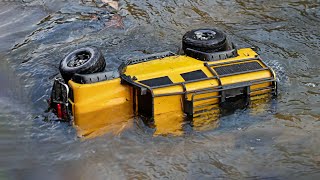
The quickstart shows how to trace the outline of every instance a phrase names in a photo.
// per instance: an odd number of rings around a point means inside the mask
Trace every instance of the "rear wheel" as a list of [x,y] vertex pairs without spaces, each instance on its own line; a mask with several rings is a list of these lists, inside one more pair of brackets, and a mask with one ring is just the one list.
[[227,50],[228,46],[226,35],[221,31],[213,28],[201,28],[203,29],[198,29],[192,30],[186,33],[183,37],[182,44],[182,49],[184,50],[185,54],[188,48],[199,51],[204,52],[210,53],[213,52],[223,51]]
[[102,72],[105,68],[106,64],[105,60],[101,52],[98,48],[94,47],[85,47],[76,50],[70,53],[60,62],[60,66],[59,69],[62,76],[65,82],[67,83],[76,73],[81,74],[89,74],[98,72]]

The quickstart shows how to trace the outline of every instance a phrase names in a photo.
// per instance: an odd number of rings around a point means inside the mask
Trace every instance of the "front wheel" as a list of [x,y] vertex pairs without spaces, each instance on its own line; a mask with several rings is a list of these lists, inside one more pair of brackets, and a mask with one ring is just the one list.
[[66,83],[77,73],[78,74],[89,74],[94,73],[101,72],[105,69],[106,63],[104,58],[101,52],[98,48],[94,47],[85,47],[76,50],[70,53],[60,62],[60,66],[59,69],[61,74],[63,78]]

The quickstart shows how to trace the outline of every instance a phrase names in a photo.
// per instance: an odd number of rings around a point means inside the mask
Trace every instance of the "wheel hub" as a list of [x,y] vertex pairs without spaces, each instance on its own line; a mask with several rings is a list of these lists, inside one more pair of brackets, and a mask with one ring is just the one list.
[[216,34],[216,32],[212,30],[197,30],[199,31],[195,31],[195,39],[202,40],[207,40],[214,39]]
[[90,58],[90,53],[85,52],[81,52],[83,53],[80,53],[76,55],[75,56],[67,65],[70,67],[77,67],[82,65],[87,62]]

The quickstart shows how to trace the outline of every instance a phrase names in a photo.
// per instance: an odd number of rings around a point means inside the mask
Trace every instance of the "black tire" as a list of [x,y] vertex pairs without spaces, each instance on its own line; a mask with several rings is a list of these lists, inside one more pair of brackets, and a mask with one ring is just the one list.
[[101,52],[98,48],[94,47],[85,47],[76,50],[70,53],[60,62],[60,66],[59,69],[62,76],[66,83],[77,73],[80,74],[89,74],[98,72],[102,72],[105,68],[106,64],[105,60]]
[[188,32],[183,36],[182,43],[182,48],[186,54],[186,49],[188,48],[200,51],[209,53],[213,52],[224,51],[228,48],[228,44],[226,36],[222,31],[212,28],[201,28],[203,29],[198,29],[192,30]]

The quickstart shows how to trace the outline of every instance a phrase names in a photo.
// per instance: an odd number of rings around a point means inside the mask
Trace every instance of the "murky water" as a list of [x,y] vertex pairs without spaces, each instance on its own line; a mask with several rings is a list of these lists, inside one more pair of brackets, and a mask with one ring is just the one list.
[[[186,0],[156,1],[120,0],[120,10],[117,11],[98,2],[71,0],[35,0],[21,1],[0,1],[0,168],[0,179],[158,179],[211,179],[215,178],[238,179],[246,178],[255,179],[284,179],[288,178],[305,179],[318,179],[320,175],[320,64],[319,60],[320,52],[320,2],[316,0],[311,1],[274,1],[250,1],[244,0],[224,1]],[[195,131],[183,137],[153,136],[144,129],[139,128],[133,120],[128,121],[128,129],[115,135],[107,134],[101,137],[84,141],[77,138],[72,127],[62,123],[43,121],[47,105],[45,101],[49,96],[52,80],[58,73],[58,63],[68,51],[87,45],[93,45],[101,48],[108,62],[108,69],[112,69],[129,57],[170,50],[174,52],[179,52],[181,38],[185,31],[199,27],[216,27],[225,31],[238,46],[258,46],[263,59],[277,71],[280,87],[280,95],[276,101],[260,103],[258,108],[239,111],[229,116],[221,118],[219,128],[205,131]],[[115,19],[123,20],[123,24],[111,21]]]

